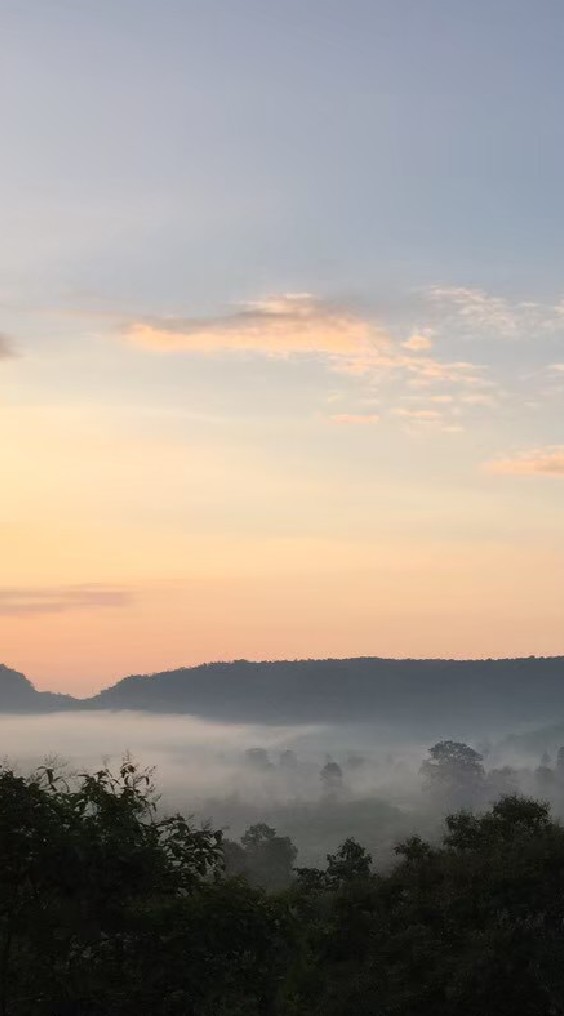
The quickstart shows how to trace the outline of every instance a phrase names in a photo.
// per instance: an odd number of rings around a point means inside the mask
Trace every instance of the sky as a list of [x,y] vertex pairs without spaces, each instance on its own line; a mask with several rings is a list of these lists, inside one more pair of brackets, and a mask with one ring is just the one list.
[[38,687],[86,695],[130,672],[145,673],[216,659],[351,656],[473,657],[564,654],[564,248],[563,5],[554,0],[281,0],[0,0],[2,157],[0,168],[0,660],[28,674]]

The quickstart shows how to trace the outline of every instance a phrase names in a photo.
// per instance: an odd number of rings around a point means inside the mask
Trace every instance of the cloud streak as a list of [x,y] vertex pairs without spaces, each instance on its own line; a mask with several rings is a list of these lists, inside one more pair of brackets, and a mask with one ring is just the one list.
[[414,333],[403,343],[394,342],[386,329],[351,310],[306,294],[286,294],[247,304],[241,309],[231,314],[209,318],[156,318],[130,322],[123,328],[126,339],[135,345],[152,352],[210,354],[251,353],[284,358],[299,355],[318,355],[328,359],[332,368],[337,372],[359,376],[373,372],[400,372],[413,375],[422,384],[451,381],[467,384],[480,383],[480,367],[466,361],[443,362],[433,357],[420,355],[432,347],[432,342],[426,333]]
[[41,614],[57,614],[80,610],[94,610],[127,605],[131,600],[130,592],[121,588],[87,585],[79,586],[44,588],[0,588],[0,616],[23,617]]
[[564,303],[546,304],[530,300],[514,301],[490,294],[479,288],[459,286],[434,286],[427,293],[429,303],[439,315],[444,326],[456,327],[468,336],[496,335],[502,338],[511,339],[533,338],[540,333],[564,332]]
[[331,422],[341,425],[370,425],[378,423],[381,415],[373,413],[341,413],[339,414],[332,414],[329,418]]
[[129,341],[143,348],[156,352],[187,352],[205,354],[252,352],[277,357],[295,354],[345,354],[389,345],[389,340],[384,332],[350,310],[319,300],[308,294],[285,294],[245,305],[234,313],[210,318],[185,318],[175,317],[135,321],[126,326],[125,335]]
[[513,457],[495,460],[486,463],[486,470],[491,473],[501,475],[530,476],[544,476],[564,478],[564,445],[553,445],[525,451]]

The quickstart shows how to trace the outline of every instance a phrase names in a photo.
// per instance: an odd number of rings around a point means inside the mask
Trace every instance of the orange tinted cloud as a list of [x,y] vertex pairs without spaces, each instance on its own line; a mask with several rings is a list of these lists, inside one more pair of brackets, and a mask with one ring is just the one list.
[[291,357],[305,354],[324,357],[331,371],[367,380],[387,378],[414,388],[430,388],[437,385],[443,386],[480,388],[491,384],[484,378],[484,367],[465,361],[443,361],[427,354],[433,344],[429,328],[413,333],[403,342],[393,338],[376,322],[352,309],[305,294],[285,294],[245,304],[241,309],[226,315],[202,318],[166,317],[131,321],[121,330],[128,341],[141,348],[160,353],[189,353],[201,355],[229,355],[235,353],[250,353],[272,357]]
[[365,414],[361,413],[343,413],[339,414],[333,414],[328,418],[334,423],[344,425],[366,425],[378,423],[380,419],[379,414],[369,413]]
[[130,602],[130,594],[124,589],[110,587],[106,588],[98,585],[80,585],[76,586],[57,586],[53,588],[34,587],[30,588],[0,588],[0,616],[24,617],[39,614],[66,613],[70,611],[124,606]]
[[394,415],[410,419],[414,419],[422,421],[434,421],[441,418],[442,414],[438,410],[430,409],[422,409],[400,408],[394,411]]
[[247,304],[235,313],[211,318],[184,318],[174,317],[132,322],[125,328],[125,334],[131,342],[144,348],[158,352],[226,353],[240,351],[250,351],[272,356],[286,356],[292,354],[346,354],[388,345],[389,341],[384,332],[351,311],[325,302],[307,294],[289,294]]
[[554,445],[526,451],[512,458],[495,460],[486,464],[488,472],[504,475],[538,475],[564,477],[564,445],[558,446]]
[[403,343],[403,347],[413,352],[425,351],[431,349],[433,345],[431,338],[427,334],[419,333],[414,333]]

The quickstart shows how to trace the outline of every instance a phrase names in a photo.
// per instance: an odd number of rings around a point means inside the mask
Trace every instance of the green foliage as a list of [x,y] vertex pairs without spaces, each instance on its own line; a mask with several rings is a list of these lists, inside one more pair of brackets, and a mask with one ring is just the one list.
[[[196,956],[191,938],[206,907],[217,916],[210,924],[209,935],[225,935],[229,892],[236,893],[231,909],[233,917],[231,958],[236,971],[253,962],[259,931],[261,956],[268,953],[270,939],[264,926],[279,920],[262,897],[250,894],[243,924],[243,890],[222,881],[222,838],[220,832],[195,826],[181,816],[156,820],[150,776],[126,759],[117,777],[105,769],[78,778],[71,787],[48,766],[27,781],[8,770],[0,772],[0,1013],[4,1016],[52,1016],[55,1010],[97,1014],[159,1012],[209,1014],[190,981],[196,1001],[188,1003],[182,964],[174,972],[162,951],[164,923],[168,923],[177,955],[181,948],[193,957],[193,974],[201,985],[205,966]],[[157,983],[161,1008],[147,1008],[141,998],[144,984]],[[222,982],[214,975],[214,994],[229,993],[229,978],[238,979],[228,962]],[[163,972],[182,1002],[169,1001],[160,982]],[[221,881],[222,906],[214,892]]]
[[398,847],[398,864],[387,874],[348,884],[335,894],[322,921],[311,921],[307,947],[310,958],[306,971],[299,969],[293,982],[294,1012],[309,1016],[345,1016],[349,1013],[384,1016],[510,1016],[546,1016],[564,1012],[564,830],[550,819],[547,805],[515,797],[502,800],[480,818],[465,812],[449,817],[442,844],[434,847],[415,837]]
[[367,879],[370,875],[371,855],[367,853],[366,849],[356,842],[355,838],[347,838],[336,853],[327,857],[328,864],[327,869],[327,875],[330,883],[336,887],[351,882]]
[[287,908],[275,898],[253,889],[242,880],[221,880],[204,884],[190,896],[145,901],[130,914],[127,937],[112,943],[112,950],[98,976],[99,983],[107,984],[107,968],[115,971],[116,976],[107,994],[106,1009],[112,1003],[121,1016],[162,1014],[168,1016],[259,1016],[270,1011],[288,963],[287,951],[291,935]]
[[296,874],[299,887],[306,892],[335,891],[352,883],[361,882],[370,878],[371,854],[353,838],[349,836],[335,853],[327,855],[327,868],[323,870],[314,868],[296,868]]

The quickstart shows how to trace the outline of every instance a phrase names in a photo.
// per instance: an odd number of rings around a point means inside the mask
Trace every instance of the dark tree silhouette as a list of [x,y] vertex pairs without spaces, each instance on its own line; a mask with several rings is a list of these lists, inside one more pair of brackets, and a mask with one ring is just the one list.
[[472,806],[479,802],[484,787],[485,775],[482,757],[479,752],[464,743],[450,740],[442,740],[429,749],[429,758],[423,762],[420,771],[428,788],[436,797],[439,802],[448,808],[467,806]]
[[327,855],[327,873],[330,883],[336,885],[368,878],[370,874],[370,868],[372,861],[371,855],[354,838],[350,837],[345,840],[336,853]]
[[264,823],[258,823],[249,827],[238,844],[228,840],[224,844],[224,854],[226,869],[229,874],[245,876],[251,885],[262,887],[271,890],[283,889],[289,885],[293,877],[293,870],[297,855],[297,849],[289,837],[278,836],[273,828]]

